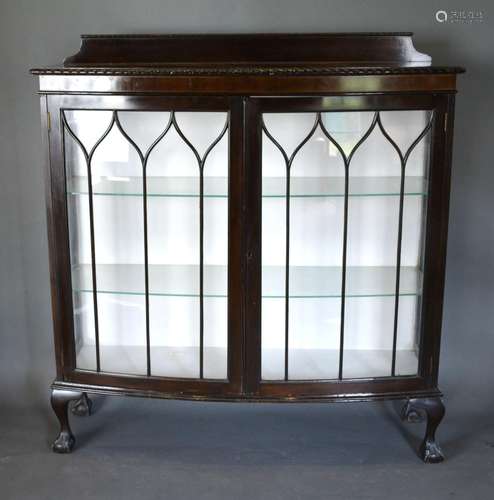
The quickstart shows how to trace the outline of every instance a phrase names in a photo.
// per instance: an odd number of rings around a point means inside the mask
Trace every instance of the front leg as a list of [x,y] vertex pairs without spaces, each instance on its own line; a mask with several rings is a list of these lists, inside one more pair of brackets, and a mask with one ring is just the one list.
[[53,388],[51,396],[51,404],[60,424],[60,432],[52,446],[52,450],[57,453],[70,453],[72,450],[75,443],[75,439],[70,428],[68,416],[68,406],[71,401],[80,399],[83,394],[79,391],[64,389]]
[[407,404],[405,414],[416,413],[421,413],[426,415],[427,419],[426,433],[423,441],[419,449],[419,454],[425,463],[438,463],[444,460],[443,454],[436,440],[435,435],[437,429],[445,414],[445,408],[440,398],[427,398],[423,399],[410,399]]

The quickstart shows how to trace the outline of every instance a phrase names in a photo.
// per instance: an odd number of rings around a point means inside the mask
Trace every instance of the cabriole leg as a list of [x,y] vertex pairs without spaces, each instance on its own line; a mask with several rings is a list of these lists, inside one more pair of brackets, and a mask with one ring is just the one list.
[[83,392],[81,397],[74,403],[71,410],[74,415],[79,416],[90,416],[92,411],[92,401],[88,396],[86,392]]
[[410,420],[410,415],[425,414],[427,421],[425,436],[423,441],[419,449],[419,455],[425,463],[438,463],[444,460],[443,454],[436,440],[435,435],[437,429],[445,414],[445,408],[440,398],[426,398],[424,399],[410,399],[405,406],[403,413],[405,419]]
[[68,416],[68,406],[70,401],[79,400],[82,396],[82,392],[62,389],[53,388],[51,396],[51,404],[60,424],[60,432],[52,446],[52,450],[57,453],[70,453],[72,450],[75,443],[75,439],[70,428]]

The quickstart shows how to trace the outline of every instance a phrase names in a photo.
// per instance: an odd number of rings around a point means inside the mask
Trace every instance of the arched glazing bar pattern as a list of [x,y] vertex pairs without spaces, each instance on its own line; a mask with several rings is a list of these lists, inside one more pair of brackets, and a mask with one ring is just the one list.
[[95,330],[96,366],[96,372],[101,372],[100,349],[98,310],[97,283],[96,258],[95,233],[93,195],[93,188],[91,163],[96,150],[111,131],[115,122],[115,112],[112,113],[112,117],[109,124],[104,132],[89,151],[85,147],[82,142],[74,132],[68,123],[65,112],[63,110],[61,114],[63,123],[62,132],[62,144],[65,145],[65,130],[70,135],[79,147],[83,154],[85,161],[87,170],[89,209],[90,244],[91,262],[91,269],[93,293],[94,326]]
[[393,333],[392,363],[391,372],[391,376],[395,376],[396,372],[396,354],[398,325],[399,303],[400,279],[401,260],[402,252],[403,226],[404,197],[406,168],[409,157],[415,148],[429,132],[432,126],[435,113],[431,112],[427,125],[412,143],[404,154],[396,143],[388,133],[383,125],[381,117],[379,113],[377,115],[377,121],[379,128],[386,139],[391,145],[398,155],[401,167],[400,178],[399,220],[398,227],[397,249],[396,256],[396,270],[395,299]]
[[286,171],[286,191],[285,195],[286,199],[285,210],[285,227],[286,231],[285,236],[285,322],[284,375],[284,379],[288,381],[289,375],[289,272],[290,250],[290,173],[292,164],[298,153],[306,143],[310,140],[317,128],[319,123],[319,113],[310,131],[295,148],[290,157],[287,154],[281,145],[269,132],[263,120],[262,123],[262,129],[271,142],[275,145],[282,155],[284,160]]
[[[170,116],[163,130],[145,151],[142,151],[136,143],[125,130],[119,118],[118,111],[113,109],[109,124],[102,135],[89,151],[84,145],[70,126],[63,110],[62,113],[62,134],[66,131],[74,140],[82,152],[86,163],[88,188],[91,261],[96,357],[96,371],[101,372],[98,312],[96,254],[92,177],[92,160],[97,149],[115,126],[136,152],[139,158],[142,169],[143,211],[144,268],[145,304],[147,377],[151,375],[150,328],[149,299],[149,270],[148,237],[147,182],[147,166],[150,155],[173,128],[193,154],[197,163],[199,174],[199,324],[199,378],[204,379],[204,171],[207,159],[212,151],[228,131],[229,125],[229,118],[228,114],[224,125],[217,137],[209,144],[202,156],[184,133],[178,124],[175,111],[170,111]],[[65,144],[64,136],[61,144]]]
[[289,297],[290,235],[290,181],[291,167],[295,158],[302,148],[314,135],[319,128],[327,139],[334,145],[342,159],[344,168],[343,246],[342,253],[341,300],[338,379],[343,380],[344,347],[345,343],[345,323],[348,228],[349,183],[351,162],[355,154],[377,127],[398,155],[400,164],[400,180],[398,226],[398,231],[396,253],[396,273],[394,307],[392,359],[390,375],[395,377],[396,371],[396,357],[398,326],[401,260],[403,232],[403,221],[405,186],[405,176],[408,159],[416,147],[431,130],[434,118],[434,111],[430,113],[428,123],[404,153],[386,130],[383,124],[380,112],[376,111],[367,129],[347,155],[343,148],[327,129],[322,118],[323,113],[318,111],[315,115],[315,121],[309,132],[295,148],[290,157],[282,146],[269,131],[263,118],[261,124],[262,131],[281,154],[285,165],[286,177],[285,208],[285,313],[284,352],[284,380],[289,381]]

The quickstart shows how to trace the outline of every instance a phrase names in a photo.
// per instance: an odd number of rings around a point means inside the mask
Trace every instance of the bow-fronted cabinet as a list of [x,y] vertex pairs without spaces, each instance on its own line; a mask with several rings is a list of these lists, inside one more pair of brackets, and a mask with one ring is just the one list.
[[31,70],[39,76],[43,131],[46,148],[46,191],[57,377],[52,386],[52,405],[62,427],[53,451],[71,452],[75,440],[69,425],[68,409],[78,416],[91,413],[91,393],[200,400],[293,402],[403,399],[403,418],[426,421],[426,431],[420,454],[427,463],[443,460],[434,434],[445,412],[437,385],[445,266],[454,102],[457,67],[432,66],[430,57],[415,50],[409,33],[366,33],[362,34],[252,35],[83,35],[80,51],[59,66]]

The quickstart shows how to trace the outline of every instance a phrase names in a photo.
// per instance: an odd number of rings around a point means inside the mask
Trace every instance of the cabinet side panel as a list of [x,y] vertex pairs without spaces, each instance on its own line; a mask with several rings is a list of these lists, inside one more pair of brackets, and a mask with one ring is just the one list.
[[70,255],[68,243],[67,212],[65,190],[65,174],[58,98],[54,96],[41,97],[42,102],[46,99],[42,105],[42,127],[46,142],[45,146],[48,157],[45,176],[49,249],[54,338],[57,370],[57,379],[64,379],[66,374],[75,367],[75,354],[73,341],[72,303],[70,277]]
[[57,378],[61,378],[62,366],[62,354],[60,332],[58,325],[59,317],[59,304],[56,283],[56,254],[54,242],[54,227],[52,205],[51,172],[50,163],[50,142],[49,137],[51,120],[48,113],[48,97],[45,95],[40,95],[40,102],[41,131],[43,154],[44,184],[45,190],[45,198],[49,255],[50,280],[51,296],[52,319],[54,336],[54,344]]
[[424,296],[422,314],[421,337],[421,355],[419,372],[426,380],[428,387],[436,387],[438,375],[445,275],[449,208],[454,108],[455,96],[451,95],[435,95],[435,121],[433,131],[430,173],[430,180],[428,213],[425,246],[424,281]]

